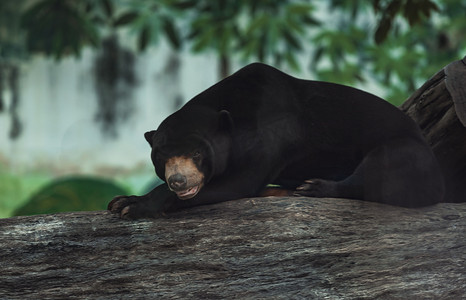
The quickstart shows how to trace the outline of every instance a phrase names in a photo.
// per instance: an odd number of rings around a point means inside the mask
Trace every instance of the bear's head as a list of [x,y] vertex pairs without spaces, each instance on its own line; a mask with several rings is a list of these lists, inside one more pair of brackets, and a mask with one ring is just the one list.
[[192,198],[197,195],[200,191],[213,177],[222,173],[226,168],[230,155],[232,123],[230,115],[227,111],[215,112],[203,111],[196,113],[191,110],[181,110],[173,114],[163,121],[157,130],[146,132],[145,137],[152,148],[151,158],[155,168],[156,173],[180,199],[185,200]]

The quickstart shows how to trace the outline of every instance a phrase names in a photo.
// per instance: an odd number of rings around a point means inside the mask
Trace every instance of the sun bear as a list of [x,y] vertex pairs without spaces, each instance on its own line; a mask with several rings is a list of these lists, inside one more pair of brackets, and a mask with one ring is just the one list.
[[124,218],[154,217],[162,213],[194,206],[263,195],[268,184],[277,185],[291,195],[315,197],[349,198],[376,202],[405,207],[418,207],[430,205],[442,201],[444,190],[443,178],[437,162],[416,123],[397,108],[375,96],[357,89],[332,83],[297,79],[265,64],[255,63],[243,68],[199,94],[162,122],[157,130],[145,133],[145,137],[152,148],[151,157],[156,173],[165,183],[143,196],[118,196],[109,203],[108,209]]

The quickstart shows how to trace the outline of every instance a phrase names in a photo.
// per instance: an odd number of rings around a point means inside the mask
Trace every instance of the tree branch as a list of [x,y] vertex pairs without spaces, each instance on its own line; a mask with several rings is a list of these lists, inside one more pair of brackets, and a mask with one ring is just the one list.
[[158,299],[165,297],[230,299],[239,298],[370,298],[459,298],[466,293],[466,257],[464,231],[466,224],[466,204],[443,204],[421,209],[408,209],[354,200],[268,197],[233,201],[190,209],[152,220],[124,221],[106,212],[85,212],[12,218],[0,220],[0,257],[2,264],[0,294],[5,299],[44,298],[104,298],[115,299],[123,297]]

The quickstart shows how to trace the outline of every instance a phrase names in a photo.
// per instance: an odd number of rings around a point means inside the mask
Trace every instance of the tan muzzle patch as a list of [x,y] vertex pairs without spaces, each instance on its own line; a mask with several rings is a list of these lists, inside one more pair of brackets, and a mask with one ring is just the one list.
[[165,165],[165,177],[167,181],[168,185],[171,190],[177,194],[178,198],[183,200],[192,198],[199,192],[203,185],[204,181],[204,174],[199,171],[192,159],[192,158],[184,156],[176,156],[178,157],[173,157],[168,160]]

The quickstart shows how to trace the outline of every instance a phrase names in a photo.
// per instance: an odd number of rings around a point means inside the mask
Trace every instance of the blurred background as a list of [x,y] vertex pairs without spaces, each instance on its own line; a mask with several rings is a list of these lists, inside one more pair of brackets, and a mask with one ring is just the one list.
[[246,64],[257,61],[270,64],[298,77],[346,84],[366,90],[399,105],[443,66],[466,55],[466,0],[389,0],[383,1],[325,0],[257,0],[16,0],[0,2],[0,217],[78,210],[103,210],[114,195],[123,194],[143,194],[157,184],[150,158],[150,149],[143,137],[144,132],[156,128],[160,122],[194,96]]

